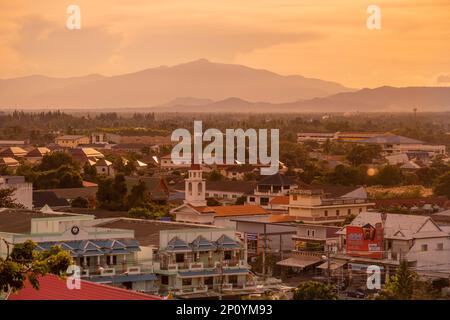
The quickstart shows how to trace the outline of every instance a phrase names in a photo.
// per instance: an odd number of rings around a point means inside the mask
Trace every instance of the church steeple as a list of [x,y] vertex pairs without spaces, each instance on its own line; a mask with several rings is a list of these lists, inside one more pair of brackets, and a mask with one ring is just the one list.
[[202,171],[200,165],[192,163],[190,170],[188,172],[188,177],[185,181],[185,203],[189,204],[193,206],[206,206],[207,203],[205,197],[205,189],[206,183],[202,176]]

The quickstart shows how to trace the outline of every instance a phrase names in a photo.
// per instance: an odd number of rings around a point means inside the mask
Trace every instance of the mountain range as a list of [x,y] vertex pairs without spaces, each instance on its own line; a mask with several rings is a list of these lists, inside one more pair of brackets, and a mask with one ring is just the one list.
[[131,73],[113,76],[105,76],[94,74],[78,77],[57,78],[38,75],[0,80],[0,107],[9,108],[89,109],[135,109],[159,112],[311,112],[382,111],[410,111],[414,108],[424,111],[439,111],[450,110],[450,87],[407,87],[403,88],[385,87],[357,90],[348,88],[338,83],[296,75],[284,76],[269,71],[231,64],[215,63],[203,59],[168,67],[162,66]]

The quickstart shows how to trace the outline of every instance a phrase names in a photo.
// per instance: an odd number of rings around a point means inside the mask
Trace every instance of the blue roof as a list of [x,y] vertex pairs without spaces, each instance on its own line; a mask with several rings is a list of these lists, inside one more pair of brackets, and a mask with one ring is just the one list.
[[52,246],[56,245],[60,245],[63,249],[69,251],[72,256],[91,256],[113,254],[127,254],[133,252],[140,251],[139,242],[133,239],[122,239],[120,240],[79,240],[71,241],[49,242],[44,242],[38,243],[36,249],[41,251],[42,250],[49,250]]
[[174,237],[169,241],[167,246],[167,250],[174,251],[182,251],[191,250],[188,244],[183,240],[178,237]]
[[396,135],[379,135],[381,136],[377,136],[362,140],[358,141],[358,143],[379,144],[423,144],[423,142],[422,141]]
[[237,243],[237,242],[226,235],[222,235],[216,242],[218,247],[224,249],[238,249],[242,247]]
[[[188,277],[205,276],[209,276],[220,275],[220,273],[218,269],[206,269],[208,270],[190,271],[179,271],[178,274],[181,277]],[[246,274],[250,271],[249,270],[245,268],[241,268],[235,269],[225,268],[227,269],[223,269],[223,274]]]
[[92,276],[87,279],[89,281],[100,283],[120,283],[127,282],[148,281],[154,281],[158,279],[158,277],[154,274],[134,274],[130,275],[123,275],[101,276]]
[[208,240],[204,237],[200,235],[191,243],[191,247],[195,250],[200,251],[205,251],[214,250],[218,247],[216,245]]

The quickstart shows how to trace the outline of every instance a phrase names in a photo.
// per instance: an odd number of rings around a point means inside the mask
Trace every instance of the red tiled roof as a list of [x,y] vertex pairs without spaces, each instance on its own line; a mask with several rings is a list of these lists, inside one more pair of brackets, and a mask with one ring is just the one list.
[[275,196],[270,202],[271,205],[288,205],[289,203],[289,196]]
[[87,188],[92,187],[98,187],[98,184],[92,182],[86,181],[82,181],[82,183],[83,187]]
[[233,205],[229,206],[212,206],[208,208],[215,212],[215,216],[235,216],[256,215],[261,215],[268,214],[268,212],[263,208],[257,205]]
[[136,292],[119,288],[91,282],[87,281],[81,280],[81,288],[71,290],[67,288],[66,281],[54,275],[46,275],[46,276],[39,278],[40,290],[35,290],[28,281],[22,290],[9,296],[7,300],[162,300],[162,298],[157,296]]
[[291,222],[296,221],[296,218],[297,217],[286,214],[272,214],[269,219],[269,222]]

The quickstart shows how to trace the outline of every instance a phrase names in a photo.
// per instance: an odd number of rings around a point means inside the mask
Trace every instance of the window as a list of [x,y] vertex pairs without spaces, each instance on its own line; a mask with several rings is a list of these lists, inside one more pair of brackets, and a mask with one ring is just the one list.
[[350,215],[351,215],[352,211],[351,213],[351,209],[348,209],[347,214]]
[[203,187],[203,185],[200,181],[198,184],[198,195],[202,195],[201,194],[203,190],[202,191]]
[[233,284],[237,284],[238,280],[238,279],[237,275],[230,275],[228,278],[228,282]]
[[235,195],[234,193],[232,196],[233,199],[236,199],[237,197],[236,193]]
[[185,286],[191,286],[192,284],[192,279],[190,278],[186,279],[183,279],[182,281],[182,285]]
[[249,202],[255,202],[255,197],[249,197]]
[[116,265],[117,263],[117,256],[113,255],[114,256],[106,256],[106,260],[108,265]]
[[165,275],[162,275],[161,278],[161,284],[166,285],[170,284],[169,283],[169,277]]
[[340,212],[340,210],[336,210],[336,216],[339,216]]
[[441,251],[443,250],[443,243],[438,243],[437,246],[436,250]]
[[224,260],[231,260],[232,256],[232,251],[224,251]]
[[362,208],[359,208],[359,213],[363,212],[362,211]]
[[268,205],[269,201],[269,198],[264,198],[266,197],[260,199],[260,204],[263,205]]
[[422,244],[421,247],[421,251],[428,251],[428,245],[426,244]]
[[297,195],[293,195],[293,201],[297,201]]
[[176,263],[179,263],[184,262],[184,254],[176,254]]
[[215,278],[211,277],[206,277],[204,280],[204,284],[207,285],[213,285],[213,279]]
[[328,215],[328,210],[325,210],[324,212],[324,216],[327,217]]

